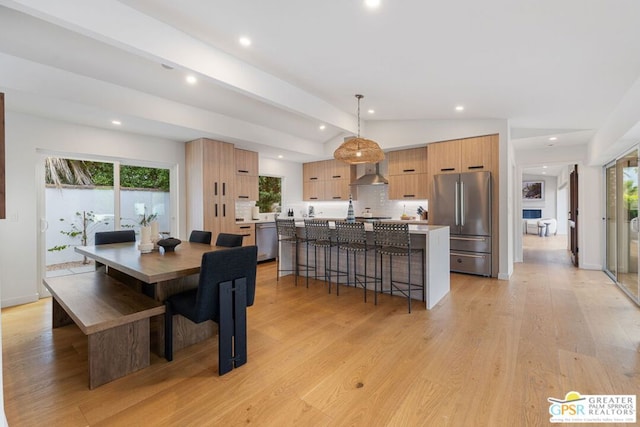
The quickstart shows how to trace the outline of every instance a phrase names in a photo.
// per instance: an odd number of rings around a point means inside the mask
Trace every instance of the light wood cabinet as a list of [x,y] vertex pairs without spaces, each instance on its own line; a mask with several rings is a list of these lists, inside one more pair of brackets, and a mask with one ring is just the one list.
[[257,201],[259,197],[258,156],[257,152],[240,149],[234,149],[234,159],[236,179],[234,188],[235,194],[235,198],[240,201]]
[[483,136],[461,140],[461,172],[484,171],[492,171],[492,163],[494,139],[498,137],[495,135],[486,135],[488,136]]
[[325,181],[304,181],[303,184],[303,199],[306,201],[320,201],[325,200],[325,195],[324,191],[325,187]]
[[255,224],[236,224],[234,234],[239,234],[243,236],[243,246],[250,246],[256,244],[255,231]]
[[258,153],[256,152],[236,148],[234,150],[236,174],[239,175],[253,176],[257,177],[259,174],[259,166]]
[[347,201],[349,200],[350,188],[348,180],[329,180],[324,183],[324,196],[325,200],[336,201],[342,200]]
[[449,173],[461,173],[461,140],[453,140],[451,141],[441,142],[430,144],[428,147],[428,167],[429,173],[433,175]]
[[403,200],[424,199],[428,199],[427,172],[427,147],[418,148],[394,151],[387,153],[388,161],[388,197],[392,200]]
[[493,147],[498,135],[488,135],[476,137],[435,143],[428,146],[428,168],[430,174],[458,173],[478,171],[492,171]]
[[409,200],[413,200],[428,199],[428,179],[426,173],[418,173],[416,174],[392,175],[388,176],[388,196],[390,200],[398,200],[402,199]]
[[316,162],[303,163],[303,182],[326,181],[326,171],[325,162],[321,161]]
[[325,180],[351,180],[351,166],[341,161],[334,160],[324,161],[325,175]]
[[257,201],[259,198],[259,184],[257,176],[253,176],[235,175],[235,189],[236,199],[240,201]]
[[388,159],[388,175],[397,175],[423,173],[427,172],[427,147],[422,147],[418,148],[394,151],[387,153]]
[[325,161],[312,162],[303,164],[303,198],[305,201],[344,200],[348,200],[350,192],[350,183],[355,177],[355,168],[343,162],[335,160],[327,160]]
[[187,214],[187,227],[189,232],[194,229],[212,231],[212,241],[215,241],[219,232],[233,232],[235,228],[235,205],[234,188],[235,176],[234,145],[227,143],[203,138],[186,143]]

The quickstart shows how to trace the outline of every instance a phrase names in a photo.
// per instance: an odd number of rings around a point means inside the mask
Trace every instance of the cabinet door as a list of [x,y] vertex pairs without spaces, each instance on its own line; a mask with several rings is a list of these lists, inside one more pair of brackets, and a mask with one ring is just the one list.
[[429,144],[428,148],[429,156],[428,154],[429,173],[433,175],[448,173],[461,173],[461,167],[460,159],[461,153],[461,140],[453,140],[449,141]]
[[216,231],[214,238],[216,238],[218,232],[232,232],[235,228],[235,196],[234,187],[236,175],[235,174],[234,149],[232,144],[220,142],[216,142],[217,165],[219,168],[219,187],[218,191],[219,197],[218,228],[212,229]]
[[239,175],[258,176],[258,170],[259,166],[258,161],[258,153],[251,151],[239,149],[234,149],[235,161],[235,173]]
[[350,188],[349,184],[349,180],[331,180],[329,181],[325,181],[325,187],[324,194],[325,200],[333,201],[344,200],[349,200]]
[[257,176],[252,176],[236,175],[235,180],[235,192],[237,200],[248,201],[257,201],[259,197],[259,180]]
[[303,163],[303,182],[312,182],[323,181],[326,179],[325,168],[324,162],[312,162],[308,163]]
[[419,200],[428,198],[427,178],[427,174],[406,174],[404,175],[390,175],[388,179],[388,192],[390,200]]
[[349,180],[351,175],[351,169],[350,165],[338,160],[329,160],[324,162],[325,172],[325,178],[328,180]]
[[255,233],[255,224],[236,224],[234,234],[238,234],[243,235],[243,246],[250,246],[256,244]]
[[387,153],[388,157],[388,171],[389,175],[397,175],[417,173],[427,173],[427,147],[421,147],[419,148],[394,151]]
[[476,137],[462,140],[461,151],[461,167],[463,172],[476,171],[492,171],[492,151],[494,138],[497,138],[497,135],[489,135],[487,136]]
[[308,181],[310,182],[305,181],[303,184],[303,199],[306,201],[317,201],[324,200],[324,193],[325,181]]

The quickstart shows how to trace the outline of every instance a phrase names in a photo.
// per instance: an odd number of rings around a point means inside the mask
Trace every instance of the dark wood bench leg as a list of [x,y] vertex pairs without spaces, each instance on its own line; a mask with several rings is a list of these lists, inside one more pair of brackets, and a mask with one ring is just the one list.
[[88,335],[89,383],[90,390],[94,388],[113,380],[146,367],[150,365],[149,334],[149,317],[134,322]]
[[70,317],[54,297],[52,297],[52,327],[56,328],[68,325],[74,323],[73,319]]

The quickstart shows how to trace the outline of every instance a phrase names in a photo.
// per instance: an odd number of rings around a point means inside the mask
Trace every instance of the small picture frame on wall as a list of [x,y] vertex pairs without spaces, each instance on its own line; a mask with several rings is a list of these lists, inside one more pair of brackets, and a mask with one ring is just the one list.
[[522,196],[523,200],[532,201],[540,201],[544,200],[544,181],[522,181]]

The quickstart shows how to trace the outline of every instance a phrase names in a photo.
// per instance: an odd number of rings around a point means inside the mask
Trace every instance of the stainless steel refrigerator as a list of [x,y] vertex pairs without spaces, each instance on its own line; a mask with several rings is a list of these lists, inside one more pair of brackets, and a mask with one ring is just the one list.
[[492,264],[491,227],[491,172],[471,172],[458,174],[442,174],[434,176],[432,193],[429,202],[429,224],[434,225],[448,225],[450,229],[450,271],[490,276]]

